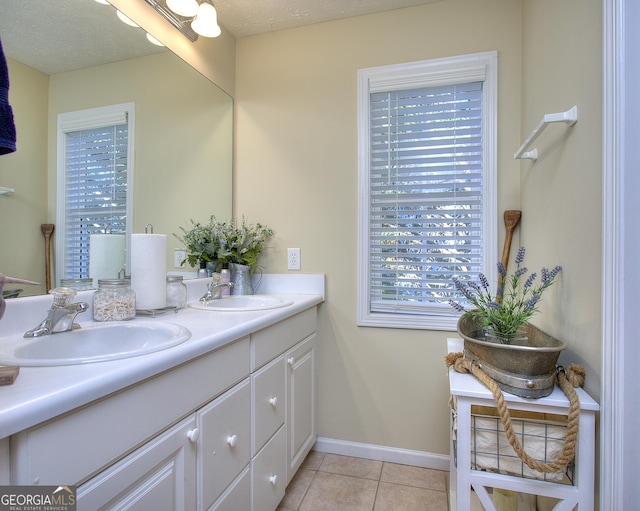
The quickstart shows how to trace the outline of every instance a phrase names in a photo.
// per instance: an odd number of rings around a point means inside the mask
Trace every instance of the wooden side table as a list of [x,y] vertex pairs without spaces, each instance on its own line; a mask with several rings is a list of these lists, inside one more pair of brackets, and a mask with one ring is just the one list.
[[[472,405],[495,408],[495,401],[490,391],[471,374],[460,374],[452,366],[449,370],[450,393],[457,402],[457,432],[452,427],[450,449],[450,480],[451,510],[470,511],[472,488],[486,511],[497,511],[486,488],[497,488],[560,499],[553,511],[572,511],[577,504],[579,511],[592,511],[594,506],[595,454],[595,418],[600,406],[581,388],[576,389],[580,400],[579,433],[572,484],[532,479],[485,470],[473,469],[471,457],[472,447]],[[570,402],[557,385],[551,395],[538,399],[527,399],[504,393],[510,411],[515,410],[567,416]],[[448,352],[463,352],[463,339],[448,339]]]

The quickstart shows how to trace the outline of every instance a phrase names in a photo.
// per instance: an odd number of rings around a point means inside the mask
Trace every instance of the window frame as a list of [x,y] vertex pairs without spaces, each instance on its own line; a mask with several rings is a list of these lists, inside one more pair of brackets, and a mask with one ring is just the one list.
[[498,89],[497,78],[497,51],[472,54],[362,69],[358,70],[358,254],[357,326],[443,330],[455,330],[459,314],[452,308],[443,311],[441,315],[423,315],[389,312],[372,312],[370,306],[370,182],[370,94],[376,92],[409,89],[428,86],[451,85],[476,81],[483,82],[483,241],[483,272],[492,282],[497,279],[496,263],[497,259],[497,106]]
[[57,115],[57,160],[56,229],[57,233],[56,254],[56,281],[66,277],[64,270],[66,261],[66,239],[67,235],[66,220],[66,134],[72,132],[110,126],[122,123],[124,118],[127,124],[127,184],[126,213],[127,219],[125,236],[126,240],[126,266],[130,268],[130,242],[133,223],[133,211],[135,147],[135,103],[131,102],[62,113]]

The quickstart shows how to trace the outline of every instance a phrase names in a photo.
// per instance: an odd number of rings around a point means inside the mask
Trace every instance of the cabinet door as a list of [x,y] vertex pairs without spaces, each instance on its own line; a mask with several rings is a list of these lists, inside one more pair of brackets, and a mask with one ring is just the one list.
[[197,436],[195,417],[191,416],[149,442],[111,467],[80,486],[77,491],[77,511],[116,510],[147,511],[152,509],[159,511],[191,511],[195,506],[196,477],[195,473],[196,455],[196,446],[194,441]]
[[253,444],[252,455],[255,455],[284,423],[286,403],[285,394],[285,361],[283,355],[262,368],[251,376],[252,382],[253,410]]
[[221,494],[249,463],[251,451],[251,408],[250,379],[245,380],[197,412],[198,427],[201,433],[198,442],[198,500],[200,509],[209,509]]
[[300,466],[316,440],[315,419],[315,352],[316,336],[314,333],[285,354],[287,366],[287,390],[288,394],[287,423],[287,455],[288,465],[287,482],[289,482]]

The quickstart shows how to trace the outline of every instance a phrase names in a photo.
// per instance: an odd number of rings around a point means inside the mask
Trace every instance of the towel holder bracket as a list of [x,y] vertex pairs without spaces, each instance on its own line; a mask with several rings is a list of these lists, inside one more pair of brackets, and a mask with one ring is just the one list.
[[514,155],[514,159],[530,159],[535,161],[537,158],[537,149],[527,150],[540,135],[549,124],[562,122],[572,127],[578,120],[578,110],[576,104],[572,108],[564,112],[545,114],[543,118],[534,129]]

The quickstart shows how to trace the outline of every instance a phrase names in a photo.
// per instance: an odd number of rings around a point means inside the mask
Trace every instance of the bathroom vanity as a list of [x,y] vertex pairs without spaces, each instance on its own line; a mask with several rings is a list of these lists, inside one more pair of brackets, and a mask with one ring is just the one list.
[[78,510],[131,509],[274,511],[283,496],[287,485],[315,442],[315,366],[317,307],[323,300],[322,292],[286,295],[292,306],[260,312],[217,312],[182,309],[174,317],[161,319],[182,324],[191,330],[192,338],[178,346],[140,357],[74,366],[24,368],[13,387],[0,387],[0,392],[15,400],[0,400],[0,404],[0,484],[77,485]]

